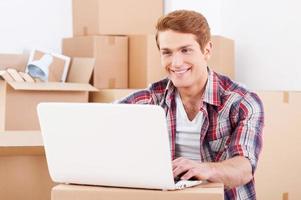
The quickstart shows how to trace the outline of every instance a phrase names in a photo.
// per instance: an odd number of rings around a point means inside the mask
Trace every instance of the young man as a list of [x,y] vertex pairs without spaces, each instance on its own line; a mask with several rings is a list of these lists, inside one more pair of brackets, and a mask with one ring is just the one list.
[[256,199],[254,183],[254,173],[256,168],[258,157],[262,147],[262,130],[264,121],[262,104],[257,95],[240,86],[228,78],[211,70],[207,65],[212,49],[212,43],[210,39],[210,30],[206,19],[198,12],[181,10],[170,13],[158,20],[157,27],[157,43],[161,56],[161,62],[168,74],[168,78],[155,83],[148,88],[137,92],[120,101],[120,103],[155,104],[162,106],[165,110],[169,129],[174,176],[183,179],[193,178],[215,182],[222,182],[225,186],[225,199]]

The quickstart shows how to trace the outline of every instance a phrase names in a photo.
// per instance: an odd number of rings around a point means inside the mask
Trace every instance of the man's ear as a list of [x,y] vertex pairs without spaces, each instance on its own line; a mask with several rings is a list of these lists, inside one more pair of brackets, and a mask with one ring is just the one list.
[[205,45],[204,52],[204,56],[206,61],[208,61],[210,58],[212,54],[212,49],[213,45],[211,41],[211,40]]

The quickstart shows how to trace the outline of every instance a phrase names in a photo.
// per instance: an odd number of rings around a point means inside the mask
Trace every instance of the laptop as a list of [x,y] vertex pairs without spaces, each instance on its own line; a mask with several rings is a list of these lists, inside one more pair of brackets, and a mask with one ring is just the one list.
[[169,190],[181,189],[185,187],[189,187],[201,183],[201,181],[182,181],[175,183],[172,171],[172,163],[167,125],[164,109],[159,106],[150,105],[116,104],[94,103],[40,103],[37,108],[38,114],[45,150],[48,167],[51,177],[54,182],[63,183],[108,186],[138,188]]

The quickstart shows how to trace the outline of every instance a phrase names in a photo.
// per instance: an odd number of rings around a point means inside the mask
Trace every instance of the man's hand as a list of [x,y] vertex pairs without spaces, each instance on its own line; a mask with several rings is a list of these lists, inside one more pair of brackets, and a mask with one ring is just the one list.
[[172,161],[174,177],[179,177],[180,179],[187,180],[193,178],[200,180],[208,180],[214,182],[220,182],[224,184],[226,188],[231,188],[246,184],[253,178],[251,165],[248,159],[241,156],[237,156],[221,162],[212,163],[214,162],[198,162],[181,157],[180,157]]
[[193,178],[199,180],[208,180],[212,177],[213,173],[213,169],[210,165],[210,163],[202,163],[191,160],[181,157],[180,157],[172,161],[173,169],[173,173],[174,177],[176,177],[180,176],[179,178],[183,180],[187,180]]

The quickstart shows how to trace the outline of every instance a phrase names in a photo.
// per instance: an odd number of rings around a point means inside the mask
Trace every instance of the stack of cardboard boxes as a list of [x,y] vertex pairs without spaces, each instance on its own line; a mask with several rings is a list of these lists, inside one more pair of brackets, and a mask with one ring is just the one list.
[[[74,37],[64,39],[62,47],[63,53],[68,56],[94,57],[96,60],[93,79],[93,85],[100,89],[115,89],[144,88],[151,82],[158,80],[164,77],[164,70],[160,68],[160,63],[159,54],[156,48],[155,39],[155,25],[157,20],[163,13],[163,0],[156,0],[147,2],[138,0],[117,1],[97,0],[82,1],[80,0],[73,0],[73,31]],[[148,12],[151,7],[152,12]]]
[[[62,52],[68,56],[94,57],[96,61],[92,83],[97,88],[107,90],[93,93],[92,92],[90,101],[95,102],[103,102],[101,97],[106,94],[121,97],[119,93],[126,94],[134,90],[128,88],[143,88],[153,81],[161,79],[165,76],[164,70],[160,66],[159,52],[157,50],[155,42],[155,24],[157,20],[163,13],[163,0],[157,0],[148,2],[137,0],[118,1],[96,0],[83,1],[79,0],[73,0],[73,33],[74,37],[63,39]],[[151,7],[152,12],[148,12]],[[114,100],[106,98],[110,101]]]

